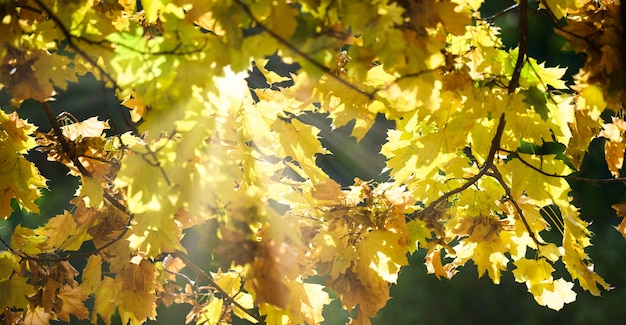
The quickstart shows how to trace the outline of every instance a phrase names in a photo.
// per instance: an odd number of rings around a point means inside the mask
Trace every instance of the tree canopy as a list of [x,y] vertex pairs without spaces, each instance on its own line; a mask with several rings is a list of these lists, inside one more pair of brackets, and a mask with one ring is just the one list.
[[[335,298],[349,314],[352,324],[367,324],[387,303],[391,286],[412,253],[424,249],[427,270],[438,278],[450,279],[470,261],[496,284],[508,269],[540,305],[557,310],[576,299],[575,285],[597,296],[612,287],[597,273],[586,249],[591,245],[590,216],[582,216],[572,202],[568,180],[591,182],[623,182],[624,136],[624,37],[618,0],[562,0],[520,1],[495,15],[482,18],[480,0],[361,1],[357,0],[155,0],[151,1],[109,0],[5,0],[0,3],[0,85],[11,101],[0,112],[0,218],[8,219],[20,209],[38,214],[41,192],[75,192],[68,210],[48,218],[39,228],[16,224],[0,252],[0,318],[3,323],[47,324],[52,320],[88,319],[109,324],[117,313],[123,323],[139,324],[157,317],[156,306],[191,305],[185,321],[200,324],[231,324],[235,318],[263,324],[317,324],[323,321],[323,309]],[[361,141],[379,118],[391,122],[381,149],[386,165],[375,181],[359,179],[344,185],[319,166],[318,157],[334,153],[321,145],[318,128],[309,121],[314,113],[329,118],[333,128],[349,126],[353,137]],[[565,67],[549,66],[529,55],[529,19],[533,14],[546,20],[566,41],[566,50],[582,54],[585,63],[570,80]],[[79,120],[54,100],[89,74],[115,94],[117,102],[88,109],[93,117]],[[575,175],[594,138],[604,138],[605,159],[613,179],[588,179]],[[69,177],[79,179],[79,188],[51,187],[39,171],[43,164],[62,164]],[[518,16],[517,46],[505,48],[495,18],[509,14]],[[36,126],[20,115],[20,106],[36,102],[48,123]],[[626,205],[615,205],[616,214],[626,217]],[[34,160],[32,152],[44,152],[48,161]],[[626,220],[615,228],[626,237]]]

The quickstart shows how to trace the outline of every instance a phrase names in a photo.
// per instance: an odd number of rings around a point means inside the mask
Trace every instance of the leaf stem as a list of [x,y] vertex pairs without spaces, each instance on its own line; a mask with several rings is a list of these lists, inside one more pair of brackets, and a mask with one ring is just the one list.
[[205,272],[188,258],[184,253],[178,251],[171,254],[175,257],[179,258],[197,274],[204,279],[222,295],[227,302],[233,305],[254,319],[260,324],[265,324],[264,320],[258,315],[253,314],[251,311],[245,308],[235,300],[223,289]]

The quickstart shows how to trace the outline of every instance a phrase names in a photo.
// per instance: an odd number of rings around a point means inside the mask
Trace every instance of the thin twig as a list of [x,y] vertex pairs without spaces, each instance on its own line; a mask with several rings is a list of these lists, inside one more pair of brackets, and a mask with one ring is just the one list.
[[559,178],[563,178],[567,180],[579,181],[591,183],[621,183],[626,182],[626,177],[620,177],[605,179],[596,179],[577,176],[567,175],[562,175],[550,173],[544,171],[540,168],[535,166],[520,156],[520,153],[516,151],[508,151],[504,149],[499,149],[514,155],[520,162],[528,167],[541,174],[548,177]]
[[241,0],[236,1],[253,22],[261,29],[269,34],[273,38],[293,52],[300,56],[311,64],[325,73],[330,77],[347,87],[366,97],[370,100],[374,100],[376,92],[367,92],[359,88],[348,81],[336,75],[327,67],[314,59],[297,47],[292,44],[274,31],[270,29],[255,17],[248,5]]
[[258,315],[253,314],[251,311],[245,308],[235,300],[223,289],[207,274],[184,254],[178,251],[171,254],[175,257],[179,258],[197,274],[201,277],[208,281],[210,285],[216,289],[223,297],[227,302],[233,305],[254,319],[260,324],[265,324],[264,320]]
[[480,19],[481,20],[489,22],[492,22],[497,18],[517,8],[518,8],[519,5],[516,3],[491,16]]
[[544,244],[540,243],[534,232],[533,232],[524,216],[523,211],[517,202],[513,199],[511,190],[504,180],[503,176],[497,168],[497,167],[493,166],[488,175],[496,179],[500,184],[505,191],[506,197],[508,201],[512,203],[519,217],[522,221],[529,235],[538,248]]
[[56,24],[61,32],[64,36],[68,46],[75,50],[78,54],[95,67],[102,75],[106,76],[108,80],[113,85],[115,89],[121,89],[114,79],[106,72],[104,68],[99,65],[96,60],[95,60],[82,50],[74,41],[74,37],[68,29],[63,23],[58,16],[55,15],[53,11],[46,6],[41,0],[34,0],[46,13],[51,20]]

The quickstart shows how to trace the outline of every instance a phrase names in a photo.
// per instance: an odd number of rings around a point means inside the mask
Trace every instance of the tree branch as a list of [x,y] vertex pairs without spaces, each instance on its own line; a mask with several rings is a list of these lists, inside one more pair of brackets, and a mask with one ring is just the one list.
[[265,323],[261,316],[253,314],[251,311],[245,308],[235,300],[223,289],[207,274],[183,253],[178,251],[171,254],[175,257],[178,257],[197,274],[204,279],[222,295],[227,302],[238,308],[245,313],[254,319],[260,324],[265,324]]
[[517,151],[509,151],[504,149],[500,149],[501,151],[505,151],[515,155],[515,156],[521,163],[539,173],[543,175],[548,177],[559,178],[563,178],[567,180],[579,181],[591,183],[622,183],[626,182],[626,177],[620,177],[604,179],[596,179],[577,176],[552,174],[544,171],[540,168],[535,166],[521,157]]
[[522,221],[529,235],[538,248],[544,244],[540,243],[534,232],[531,229],[529,224],[524,216],[523,211],[517,202],[513,199],[510,187],[506,183],[502,175],[495,165],[487,175],[491,176],[496,179],[505,191],[506,196],[507,200],[512,203],[519,217]]
[[112,84],[115,89],[121,89],[117,84],[115,80],[107,73],[105,69],[98,64],[96,60],[95,60],[86,53],[74,42],[74,38],[75,38],[63,23],[58,16],[55,15],[53,11],[46,6],[41,0],[35,0],[33,1],[38,4],[53,22],[58,26],[60,31],[64,35],[68,45],[78,53],[82,57],[91,64],[103,75],[107,77],[106,79]]
[[450,191],[446,193],[428,205],[425,209],[420,211],[421,212],[434,209],[436,207],[441,203],[445,201],[450,197],[463,191],[468,188],[474,184],[491,169],[494,165],[494,161],[495,155],[497,151],[500,146],[500,140],[502,136],[506,122],[505,119],[505,114],[503,113],[500,118],[490,149],[485,161],[477,174],[472,177],[465,183],[461,186]]
[[508,89],[508,93],[510,94],[514,93],[519,86],[519,80],[523,66],[526,60],[527,47],[528,39],[527,41],[528,33],[528,0],[519,0],[519,40],[518,55],[517,59]]
[[367,92],[359,88],[348,81],[334,74],[329,68],[312,58],[306,53],[301,50],[279,35],[274,31],[270,29],[255,17],[248,5],[241,0],[236,0],[237,3],[257,26],[267,33],[273,38],[293,52],[307,61],[325,73],[330,77],[347,87],[368,98],[369,100],[373,100],[376,92]]
[[519,5],[516,3],[491,16],[480,19],[481,20],[489,22],[492,22],[497,18],[501,16],[506,14],[511,11],[518,8]]

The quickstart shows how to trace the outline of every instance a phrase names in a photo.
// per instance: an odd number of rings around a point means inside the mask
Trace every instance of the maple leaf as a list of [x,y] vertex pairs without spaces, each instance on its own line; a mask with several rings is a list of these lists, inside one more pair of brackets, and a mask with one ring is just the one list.
[[47,237],[39,235],[32,229],[23,227],[19,224],[15,229],[12,235],[11,240],[11,247],[16,250],[19,250],[29,255],[33,256],[38,254],[42,252],[41,246],[46,244]]
[[79,287],[87,294],[92,294],[96,292],[102,281],[102,255],[91,255],[87,261],[87,264],[82,274],[82,281]]
[[312,197],[323,202],[330,202],[339,203],[345,196],[340,187],[338,183],[333,180],[329,178],[323,182],[318,183],[314,184],[311,194]]
[[[401,235],[389,231],[373,230],[359,242],[357,250],[358,258],[358,274],[365,276],[372,270],[382,279],[391,283],[396,283],[401,266],[408,265],[408,261],[406,257],[407,247],[400,243]],[[368,278],[361,279],[367,283]]]
[[253,293],[256,304],[268,303],[278,307],[283,308],[289,304],[291,293],[286,281],[286,275],[291,273],[295,267],[296,257],[287,244],[281,244],[273,240],[268,240],[260,243],[257,251],[263,253],[258,256],[256,256],[252,262],[252,274],[247,277],[246,282],[250,287]]
[[8,251],[2,251],[0,254],[0,279],[4,279],[8,278],[15,272],[19,272],[20,268],[19,257],[14,254]]
[[136,123],[137,122],[142,119],[145,114],[147,113],[148,109],[141,101],[136,98],[129,98],[121,102],[121,104],[132,110],[130,111],[131,121]]
[[105,276],[103,280],[97,288],[94,295],[95,297],[94,308],[92,314],[92,322],[96,322],[99,314],[106,324],[111,325],[111,318],[114,314],[118,305],[117,300],[121,287],[121,282],[116,282],[112,277]]
[[343,274],[336,278],[328,278],[327,285],[335,290],[341,299],[342,304],[349,313],[358,305],[358,315],[357,319],[352,321],[353,324],[371,324],[370,318],[376,315],[380,309],[384,307],[389,297],[389,284],[378,277],[367,279],[367,283],[363,282],[356,273],[349,269]]
[[41,325],[49,325],[52,315],[46,311],[43,307],[37,306],[34,307],[29,305],[24,316],[24,324]]
[[612,207],[616,212],[616,214],[620,217],[622,217],[622,220],[618,226],[614,226],[614,228],[618,230],[626,239],[626,204],[616,204],[612,205]]
[[616,117],[612,117],[612,123],[605,123],[603,126],[603,130],[597,135],[607,139],[608,140],[605,144],[605,157],[607,164],[609,170],[614,177],[619,177],[624,160],[624,152],[626,148],[626,144],[624,144],[624,139],[623,135],[626,130],[626,121]]
[[222,318],[223,312],[224,301],[222,299],[214,298],[207,303],[200,307],[202,308],[197,312],[196,319],[196,324],[219,324]]
[[73,216],[70,212],[64,210],[64,213],[56,216],[49,219],[45,226],[34,230],[34,233],[47,238],[47,239],[41,247],[42,250],[51,250],[59,247],[75,233],[77,229],[77,226]]
[[533,295],[536,301],[541,305],[555,310],[559,310],[563,308],[564,304],[573,302],[576,298],[576,294],[572,289],[574,283],[568,282],[561,278],[547,283],[535,284],[530,286],[529,290]]
[[65,125],[61,126],[62,133],[66,137],[71,141],[75,141],[80,138],[95,137],[100,137],[103,133],[103,131],[110,128],[107,121],[101,121],[96,117],[92,117],[86,120]]
[[290,287],[292,300],[290,304],[291,312],[298,315],[308,324],[320,324],[324,319],[322,314],[323,306],[329,304],[331,300],[328,293],[324,291],[322,285],[310,283],[306,283],[299,281],[293,281],[288,284]]
[[317,137],[320,129],[303,123],[296,119],[292,119],[289,124],[279,119],[273,125],[273,129],[278,133],[282,148],[285,152],[285,156],[290,156],[299,163],[304,173],[302,176],[310,178],[314,182],[320,182],[329,177],[315,164],[315,155],[328,153],[321,145]]
[[64,285],[58,292],[57,296],[62,302],[61,307],[61,311],[57,310],[56,314],[59,319],[69,322],[70,320],[70,314],[80,319],[86,319],[89,315],[88,311],[84,304],[84,301],[87,297],[85,292],[79,287],[72,287],[68,285]]
[[28,284],[26,278],[19,276],[14,276],[12,277],[0,279],[0,292],[4,293],[0,296],[0,308],[25,308],[28,304],[26,297],[35,294],[35,289],[32,285]]
[[442,265],[441,258],[441,249],[430,248],[425,258],[425,264],[427,268],[427,272],[430,274],[434,274],[440,280],[442,276],[450,280],[458,271],[455,269],[453,264]]
[[554,272],[554,268],[543,258],[536,260],[531,260],[523,258],[514,262],[516,269],[512,271],[516,281],[521,283],[526,282],[529,288],[534,285],[542,283],[547,280],[552,281],[552,273]]
[[126,324],[136,325],[143,324],[148,319],[154,320],[156,317],[156,304],[157,296],[152,293],[144,291],[128,290],[121,290],[114,298],[113,302],[117,304],[118,310],[123,323]]

